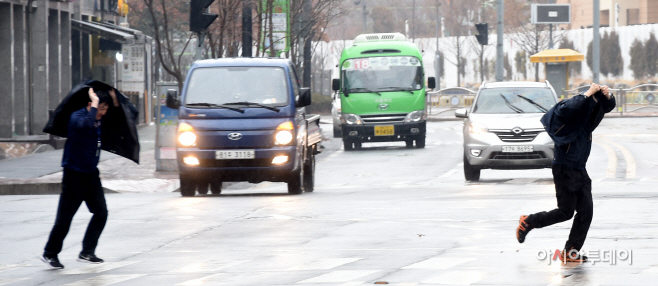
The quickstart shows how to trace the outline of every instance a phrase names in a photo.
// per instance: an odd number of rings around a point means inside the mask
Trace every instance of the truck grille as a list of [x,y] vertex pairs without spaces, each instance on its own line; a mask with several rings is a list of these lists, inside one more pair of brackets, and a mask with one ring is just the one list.
[[407,115],[406,113],[402,113],[400,114],[388,114],[366,115],[362,115],[360,116],[364,123],[365,124],[371,124],[394,123],[401,123],[403,122]]
[[538,134],[544,131],[544,129],[531,129],[521,130],[520,134],[511,130],[505,129],[490,129],[489,131],[495,134],[504,142],[529,142],[533,141]]

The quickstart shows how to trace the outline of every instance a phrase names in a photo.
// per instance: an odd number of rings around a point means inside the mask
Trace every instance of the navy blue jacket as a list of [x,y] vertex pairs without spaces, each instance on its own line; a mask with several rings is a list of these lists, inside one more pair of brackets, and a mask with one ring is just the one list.
[[555,143],[553,164],[559,164],[578,169],[585,169],[586,164],[591,150],[592,138],[592,133],[602,120],[605,114],[613,110],[616,105],[614,96],[610,93],[610,99],[607,99],[600,91],[589,97],[580,94],[569,99],[561,101],[544,114],[541,121],[546,131]]
[[97,167],[99,160],[101,145],[101,132],[100,121],[96,121],[97,109],[92,106],[88,112],[86,107],[71,114],[68,129],[67,139],[64,150],[62,162],[62,167],[80,172],[91,173],[98,171]]

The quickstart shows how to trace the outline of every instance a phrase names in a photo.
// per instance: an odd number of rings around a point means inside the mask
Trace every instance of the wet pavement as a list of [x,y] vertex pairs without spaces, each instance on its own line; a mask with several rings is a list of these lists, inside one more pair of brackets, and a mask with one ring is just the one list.
[[[96,253],[107,262],[100,265],[88,265],[75,261],[90,214],[81,206],[59,258],[67,268],[60,271],[47,270],[38,259],[54,220],[58,197],[54,195],[28,196],[0,196],[0,285],[373,285],[378,282],[393,285],[655,285],[658,278],[658,245],[655,240],[658,202],[658,118],[616,118],[604,120],[597,131],[587,169],[593,181],[594,217],[584,248],[586,255],[597,260],[593,263],[561,265],[552,259],[556,249],[563,247],[572,221],[531,231],[523,244],[517,243],[514,233],[520,215],[556,208],[556,202],[550,169],[509,171],[501,170],[483,170],[480,182],[468,183],[463,179],[461,121],[428,122],[427,148],[406,150],[404,143],[364,144],[364,150],[344,153],[340,140],[332,139],[324,142],[324,151],[317,159],[316,192],[293,196],[287,195],[285,183],[238,184],[228,187],[221,195],[184,198],[174,192],[125,191],[106,195],[110,216]],[[324,125],[326,136],[330,136],[331,125]],[[113,166],[116,172],[129,167]]]

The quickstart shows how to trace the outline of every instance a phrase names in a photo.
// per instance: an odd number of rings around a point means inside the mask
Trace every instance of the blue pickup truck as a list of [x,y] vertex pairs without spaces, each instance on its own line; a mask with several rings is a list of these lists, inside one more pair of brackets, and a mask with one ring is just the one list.
[[196,61],[188,72],[180,97],[174,89],[167,92],[167,106],[179,110],[179,124],[177,130],[177,157],[180,176],[180,191],[182,196],[195,196],[196,194],[221,193],[222,182],[247,181],[253,183],[265,181],[286,182],[289,194],[300,194],[305,191],[312,192],[314,188],[315,156],[318,152],[322,136],[319,124],[319,115],[307,115],[304,107],[311,104],[311,94],[309,88],[300,87],[298,77],[292,62],[287,59],[257,58],[225,58],[219,59]]

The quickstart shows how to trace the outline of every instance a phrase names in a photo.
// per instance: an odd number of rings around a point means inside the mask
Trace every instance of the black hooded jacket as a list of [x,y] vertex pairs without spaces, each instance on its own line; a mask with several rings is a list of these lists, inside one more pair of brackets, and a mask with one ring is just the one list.
[[591,150],[592,138],[592,133],[599,124],[603,118],[605,113],[612,111],[616,105],[615,97],[611,94],[609,100],[600,91],[589,97],[580,94],[569,99],[561,101],[548,111],[541,119],[542,124],[549,135],[555,143],[553,164],[565,165],[572,168],[584,170]]
[[[101,126],[101,149],[122,156],[139,164],[139,156],[140,148],[137,131],[136,123],[138,112],[134,105],[122,94],[115,90],[117,99],[119,102],[119,107],[110,106],[103,118],[103,123]],[[98,90],[109,91],[112,87],[102,82],[94,80],[90,80],[76,85],[60,103],[57,107],[44,128],[43,132],[62,137],[67,137],[70,118],[71,114],[87,106],[90,101],[88,93],[89,87]]]

